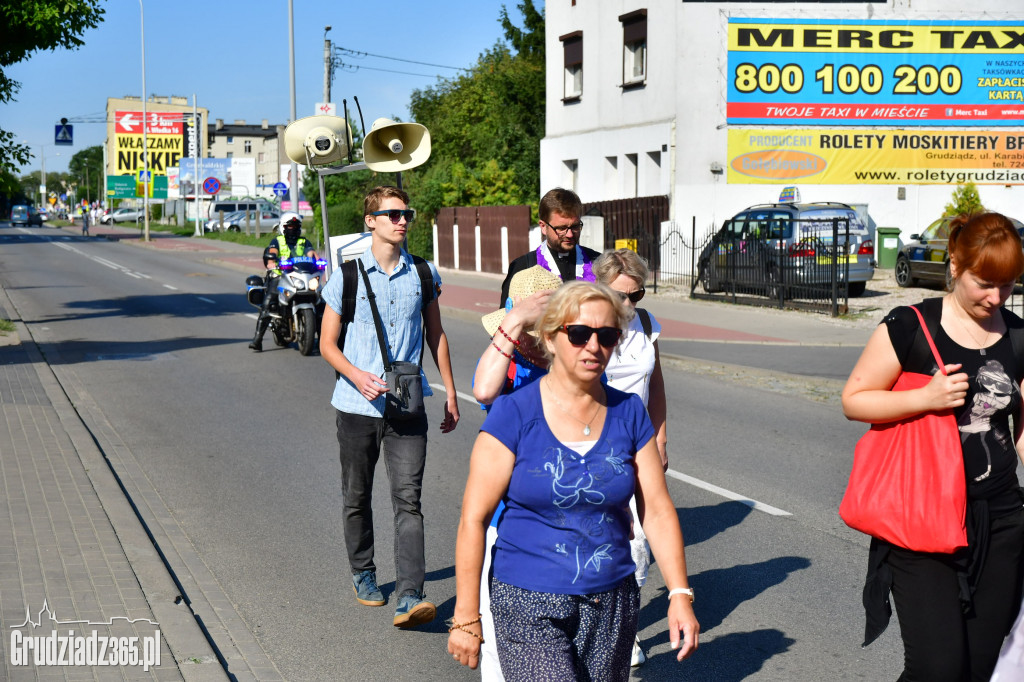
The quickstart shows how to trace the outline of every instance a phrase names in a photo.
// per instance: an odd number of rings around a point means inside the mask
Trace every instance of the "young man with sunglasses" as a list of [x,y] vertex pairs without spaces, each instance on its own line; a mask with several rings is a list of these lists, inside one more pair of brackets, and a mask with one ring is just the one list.
[[[327,305],[321,329],[320,354],[339,374],[333,395],[342,470],[343,512],[346,548],[357,602],[367,606],[382,606],[387,602],[377,585],[371,504],[375,467],[383,449],[389,478],[394,511],[397,609],[392,624],[405,629],[432,621],[437,607],[424,599],[425,561],[423,521],[420,499],[426,452],[427,415],[401,419],[385,416],[385,372],[378,332],[362,273],[356,280],[355,309],[344,336],[344,348],[340,348],[345,278],[332,275],[322,294]],[[414,214],[408,207],[409,196],[399,188],[387,186],[374,188],[364,199],[364,222],[371,235],[371,246],[358,258],[372,289],[381,321],[390,362],[421,362],[424,342],[428,346],[444,384],[446,396],[441,432],[449,433],[457,426],[459,412],[447,338],[442,325],[437,299],[441,283],[436,267],[428,263],[436,293],[424,307],[421,280],[413,257],[401,247]],[[433,394],[420,370],[423,395]]]
[[543,241],[538,248],[517,258],[510,263],[508,272],[501,289],[500,306],[505,307],[512,278],[517,272],[539,265],[556,275],[564,282],[576,280],[595,281],[591,264],[600,254],[593,250],[579,245],[582,228],[582,202],[575,192],[562,188],[555,188],[546,193],[541,199],[539,207],[539,224]]

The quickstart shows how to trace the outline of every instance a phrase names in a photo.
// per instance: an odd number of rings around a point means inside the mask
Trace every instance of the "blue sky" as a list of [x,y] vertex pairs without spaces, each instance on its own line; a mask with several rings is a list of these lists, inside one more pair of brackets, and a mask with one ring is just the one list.
[[[149,94],[197,96],[199,106],[209,108],[210,118],[286,124],[290,117],[288,9],[287,0],[207,0],[203,2],[145,1],[146,88]],[[104,143],[106,129],[104,123],[73,122],[75,118],[101,119],[105,114],[107,98],[139,94],[142,89],[140,11],[139,0],[109,0],[103,24],[83,34],[85,45],[77,50],[42,51],[9,68],[6,75],[22,84],[13,102],[0,105],[2,127],[32,146],[35,157],[19,174],[39,168],[40,145],[44,146],[47,172],[66,171],[71,155],[83,148]],[[441,2],[394,0],[384,3],[317,0],[294,0],[296,95],[296,118],[313,115],[315,103],[322,101],[324,26],[333,26],[328,35],[336,47],[445,66],[470,67],[479,55],[504,37],[498,17],[503,3],[515,23],[522,25],[517,0],[445,0]],[[452,77],[456,70],[377,58],[341,56],[344,63],[361,67],[356,70],[336,69],[331,98],[339,104],[344,97],[354,113],[352,95],[359,97],[367,127],[375,118],[399,116],[407,121],[410,92],[436,84],[438,76]],[[74,146],[54,147],[54,126],[63,116],[74,123]],[[412,75],[372,70],[402,71]]]

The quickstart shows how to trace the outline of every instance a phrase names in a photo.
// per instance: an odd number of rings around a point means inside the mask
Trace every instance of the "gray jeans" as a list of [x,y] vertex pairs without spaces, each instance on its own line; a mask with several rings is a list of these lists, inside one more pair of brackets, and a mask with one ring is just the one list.
[[425,572],[424,530],[420,501],[426,451],[427,416],[401,421],[395,421],[337,411],[336,420],[342,471],[343,510],[345,541],[352,574],[375,569],[372,494],[375,468],[382,451],[390,484],[395,529],[394,548],[396,579],[396,596],[412,591],[422,594]]

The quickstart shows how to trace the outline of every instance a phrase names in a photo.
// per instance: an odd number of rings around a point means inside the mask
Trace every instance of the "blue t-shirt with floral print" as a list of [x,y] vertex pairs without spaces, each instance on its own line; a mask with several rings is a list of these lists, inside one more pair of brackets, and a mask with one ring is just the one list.
[[533,591],[564,594],[589,594],[612,589],[635,571],[629,543],[631,518],[629,503],[635,484],[634,454],[651,440],[655,432],[640,398],[606,386],[607,410],[602,433],[589,452],[583,456],[564,445],[552,433],[544,417],[539,381],[496,399],[482,427],[515,454],[515,461],[499,524],[493,564],[494,577],[502,582]]

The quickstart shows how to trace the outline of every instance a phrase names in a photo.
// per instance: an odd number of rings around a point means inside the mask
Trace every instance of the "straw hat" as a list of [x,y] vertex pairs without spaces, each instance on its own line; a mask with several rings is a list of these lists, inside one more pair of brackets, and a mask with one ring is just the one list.
[[514,275],[510,283],[506,307],[483,316],[482,323],[485,330],[490,337],[494,335],[507,313],[512,307],[515,301],[529,296],[539,291],[554,290],[561,286],[562,282],[560,278],[538,265],[519,272]]

